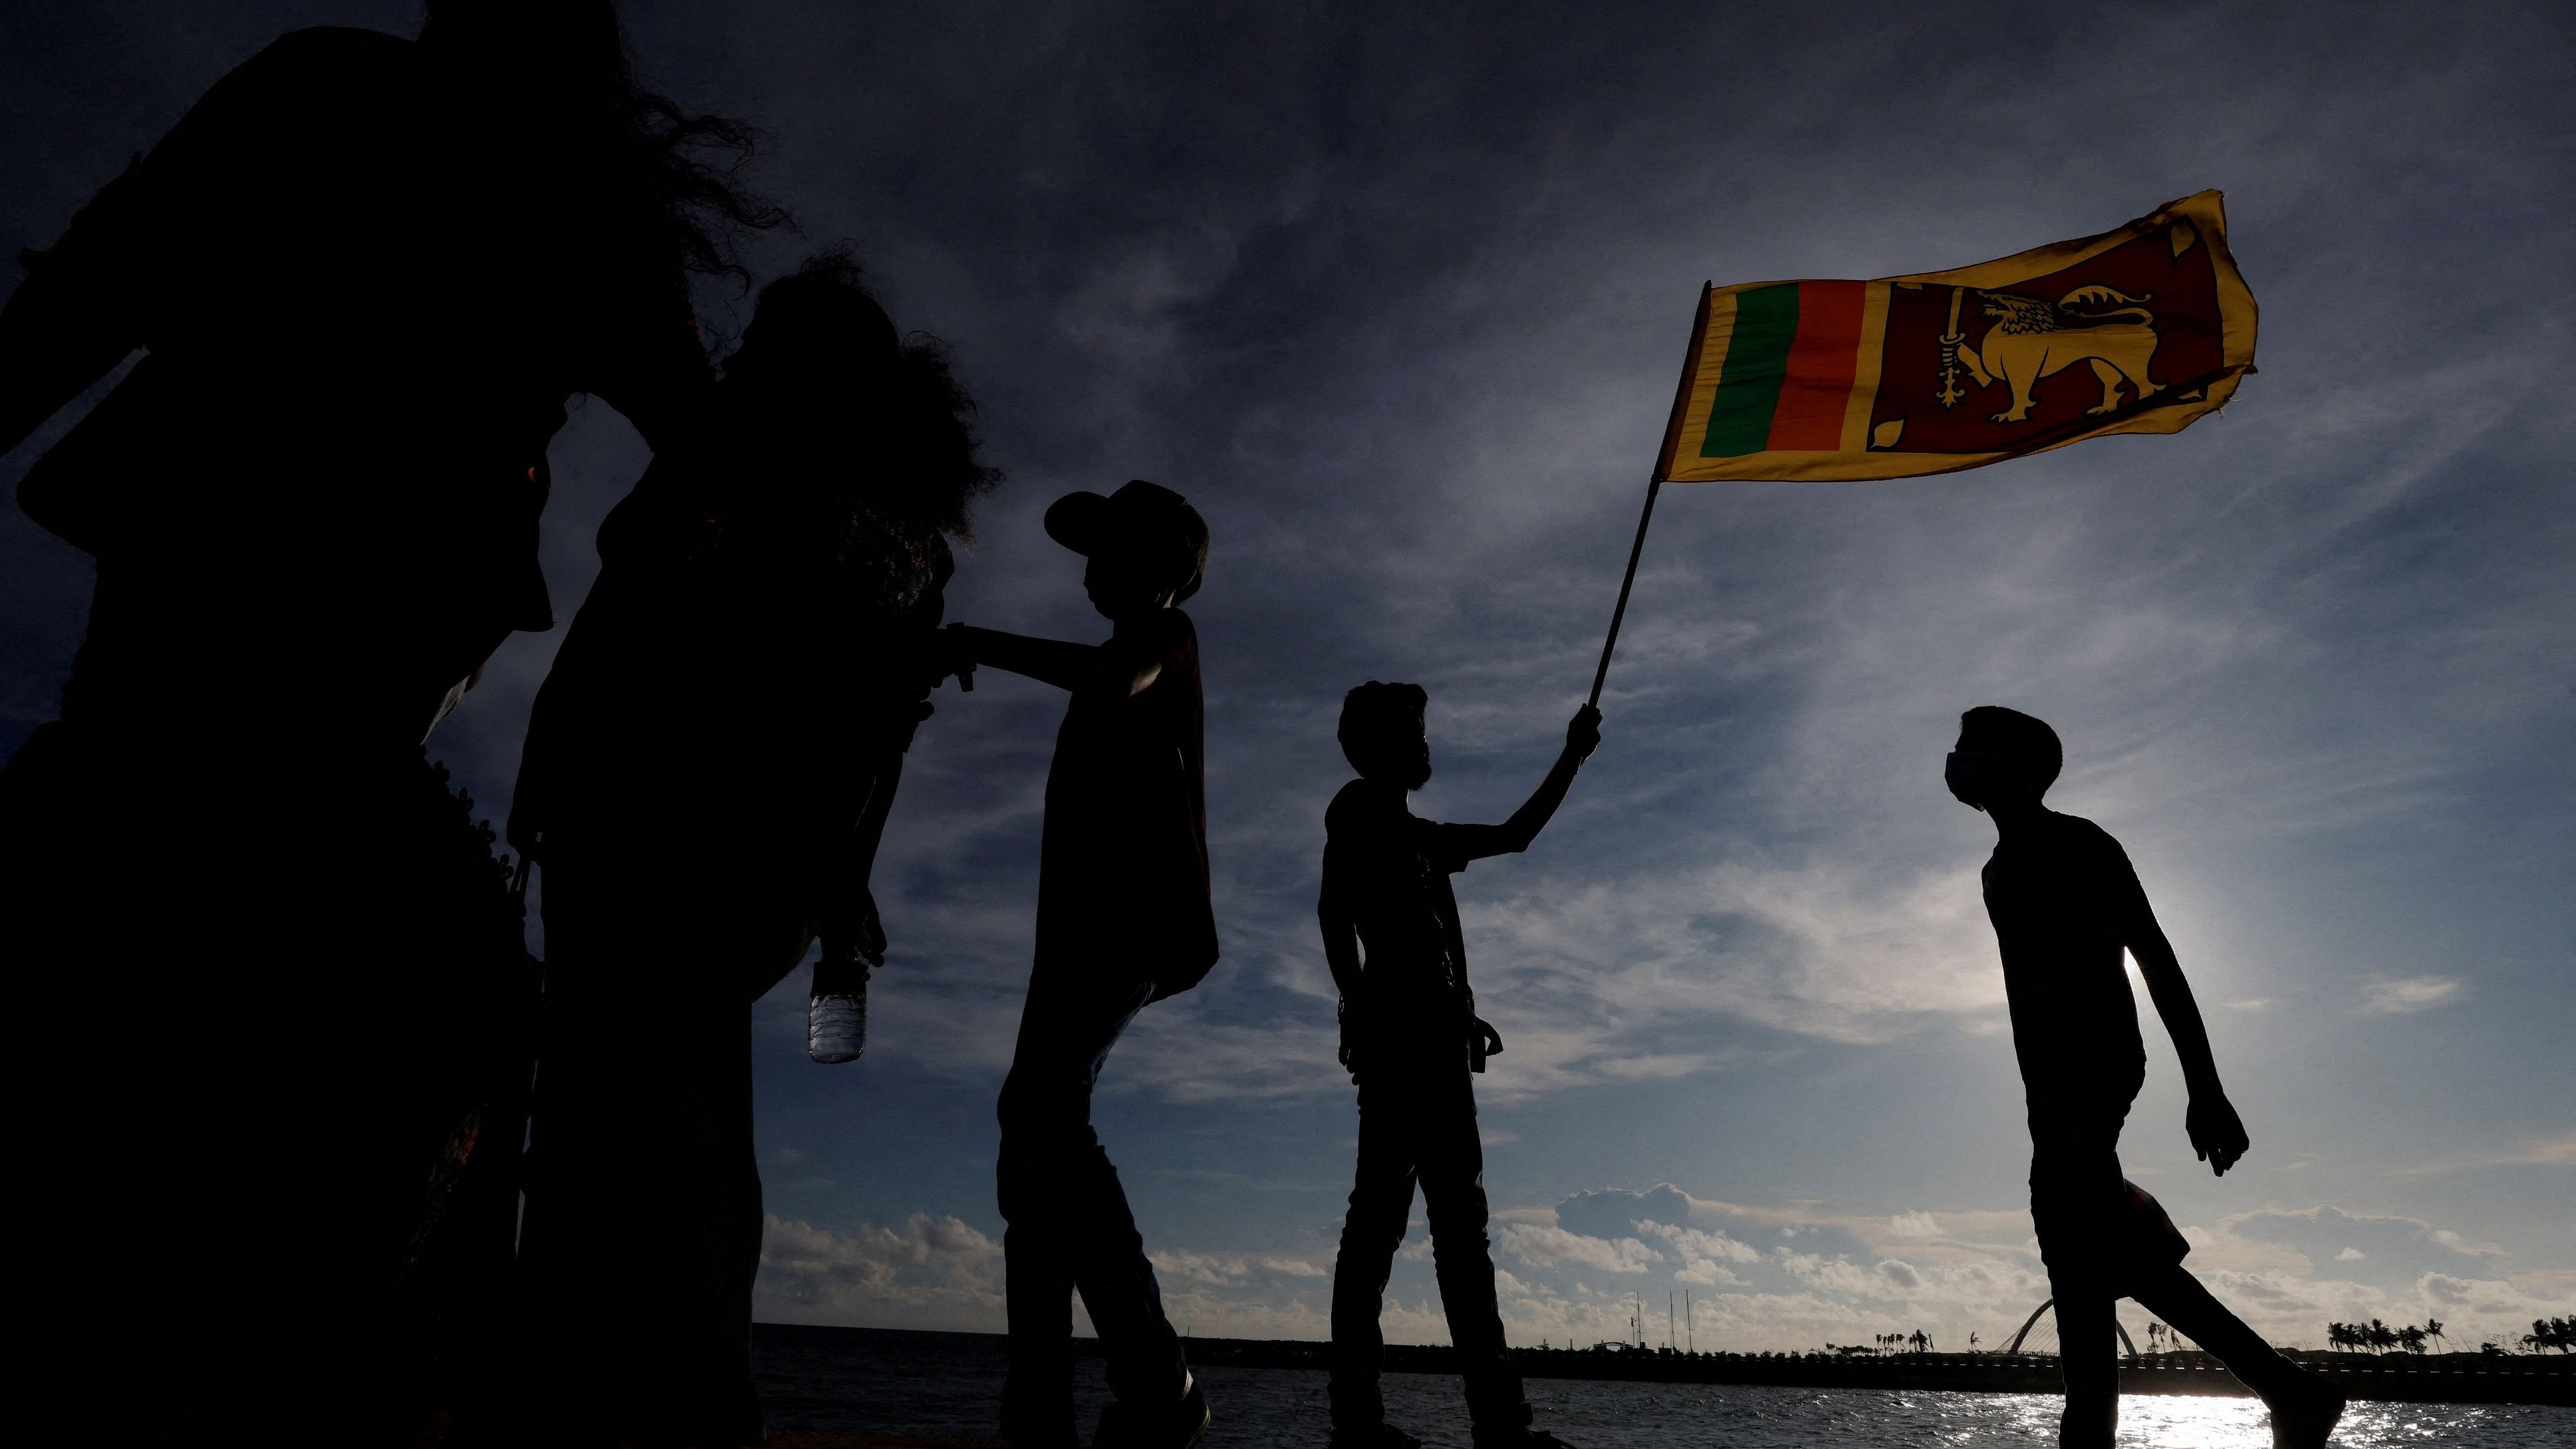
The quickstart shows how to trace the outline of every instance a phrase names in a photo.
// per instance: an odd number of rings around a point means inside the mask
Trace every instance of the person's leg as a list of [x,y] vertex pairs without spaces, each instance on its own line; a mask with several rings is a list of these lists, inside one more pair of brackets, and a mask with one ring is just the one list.
[[1112,1361],[1113,1386],[1121,1393],[1177,1398],[1184,1378],[1177,1340],[1161,1313],[1159,1291],[1115,1173],[1089,1123],[1090,1098],[1108,1051],[1151,989],[1141,982],[1132,991],[1104,990],[1084,978],[1082,967],[1040,963],[1033,972],[1012,1068],[997,1107],[1002,1131],[997,1174],[998,1204],[1006,1225],[1004,1241],[1011,1363],[1002,1406],[1005,1435],[1015,1444],[1064,1444],[1073,1440],[1070,1343],[1072,1294],[1078,1282]]
[[2266,1402],[2273,1414],[2276,1444],[2288,1449],[2321,1446],[2344,1408],[2345,1394],[2332,1383],[2281,1355],[2209,1292],[2192,1273],[2177,1264],[2157,1268],[2140,1276],[2131,1294],[2145,1308],[2202,1349],[2217,1357],[2233,1376]]
[[1336,1431],[1360,1434],[1383,1421],[1384,1409],[1380,1385],[1383,1350],[1381,1319],[1384,1290],[1407,1226],[1416,1180],[1410,1117],[1400,1101],[1402,1085],[1363,1074],[1358,1097],[1359,1125],[1357,1167],[1334,1270],[1331,1305],[1330,1414]]
[[1462,1061],[1424,1072],[1417,1083],[1422,1187],[1444,1309],[1459,1357],[1473,1427],[1479,1441],[1507,1441],[1526,1430],[1533,1418],[1520,1378],[1510,1363],[1496,1295],[1495,1273],[1487,1233],[1489,1216],[1471,1077]]
[[2115,1438],[2118,1415],[2118,1362],[2115,1320],[2116,1299],[2095,1283],[2069,1283],[2052,1274],[2065,1396],[2060,1432],[2060,1449],[2110,1449]]
[[2060,1442],[2067,1449],[2109,1449],[2116,1429],[2118,1389],[2113,1270],[2127,1207],[2127,1192],[2115,1152],[2126,1101],[2107,1098],[2051,1104],[2059,1110],[2032,1114],[2034,1153],[2030,1176],[2034,1225],[2052,1287],[2065,1386]]
[[1151,997],[1151,984],[1109,985],[1071,1013],[1074,1039],[1086,1050],[1078,1098],[1083,1120],[1060,1138],[1060,1189],[1072,1216],[1068,1244],[1075,1283],[1107,1354],[1107,1382],[1119,1403],[1159,1408],[1178,1402],[1192,1385],[1178,1338],[1163,1309],[1158,1282],[1116,1170],[1089,1124],[1090,1095],[1115,1041]]
[[998,1204],[1003,1217],[1008,1364],[1001,1406],[1001,1431],[1014,1449],[1058,1449],[1078,1443],[1072,1396],[1073,1363],[1071,1353],[1073,1276],[1063,1216],[1052,1209],[1045,1138],[1051,1135],[1044,1108],[1058,1074],[1049,1071],[1045,1046],[1031,1051],[1031,1018],[1024,1018],[1019,1049],[1001,1095],[1002,1140],[997,1167]]
[[632,1442],[745,1443],[761,1429],[747,1351],[760,1218],[751,1126],[749,1017],[722,912],[703,888],[693,893],[650,873],[560,851],[545,880],[549,959],[520,1264],[528,1302],[529,1391],[548,1434]]
[[[684,1245],[692,1270],[677,1341],[668,1349],[672,1377],[661,1385],[663,1442],[707,1448],[758,1443],[764,1429],[749,1357],[752,1305],[763,1223],[753,1124],[750,1006],[740,992],[730,940],[697,942],[689,963],[677,963],[665,1038],[670,1044],[668,1119],[677,1131],[665,1150],[679,1155],[693,1181],[676,1186],[688,1210]],[[652,1388],[639,1384],[639,1402],[652,1402]]]
[[2154,1270],[2130,1284],[2134,1300],[2203,1350],[2218,1358],[2240,1382],[2263,1398],[2296,1383],[2301,1371],[2215,1298],[2188,1269],[2175,1265]]

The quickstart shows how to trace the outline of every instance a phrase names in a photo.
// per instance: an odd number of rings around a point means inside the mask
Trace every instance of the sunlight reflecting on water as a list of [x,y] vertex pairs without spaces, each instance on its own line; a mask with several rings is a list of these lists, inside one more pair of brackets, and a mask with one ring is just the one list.
[[2129,1395],[2122,1398],[2120,1446],[2130,1449],[2269,1449],[2271,1438],[2267,1411],[2258,1400],[2231,1398]]

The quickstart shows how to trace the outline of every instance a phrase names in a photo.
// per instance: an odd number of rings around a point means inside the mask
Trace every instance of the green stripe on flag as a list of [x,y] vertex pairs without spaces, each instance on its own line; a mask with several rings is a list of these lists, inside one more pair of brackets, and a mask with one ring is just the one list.
[[1700,453],[1704,457],[1732,457],[1762,451],[1767,443],[1798,322],[1798,286],[1792,283],[1738,293],[1734,323]]

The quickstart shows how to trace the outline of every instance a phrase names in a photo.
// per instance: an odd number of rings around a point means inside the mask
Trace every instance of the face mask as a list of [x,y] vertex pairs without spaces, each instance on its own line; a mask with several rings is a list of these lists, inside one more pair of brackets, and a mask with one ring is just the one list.
[[1980,752],[1953,751],[1946,756],[1944,779],[1954,797],[1982,811],[1992,777],[1992,767],[1987,757]]

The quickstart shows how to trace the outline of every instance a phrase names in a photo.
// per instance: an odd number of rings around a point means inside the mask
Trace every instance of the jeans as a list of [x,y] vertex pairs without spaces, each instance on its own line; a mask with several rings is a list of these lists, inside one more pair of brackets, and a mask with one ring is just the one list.
[[1361,1060],[1358,1162],[1333,1280],[1330,1409],[1336,1426],[1365,1429],[1384,1417],[1379,1381],[1383,1344],[1379,1318],[1394,1257],[1405,1235],[1417,1181],[1424,1198],[1444,1309],[1461,1365],[1472,1420],[1480,1430],[1511,1430],[1532,1420],[1519,1377],[1508,1362],[1486,1229],[1488,1216],[1472,1082],[1462,1054],[1389,1064]]
[[1073,1445],[1071,1297],[1078,1289],[1108,1356],[1107,1379],[1119,1401],[1147,1406],[1178,1401],[1189,1379],[1179,1342],[1163,1311],[1157,1280],[1114,1168],[1090,1125],[1091,1098],[1101,1070],[1118,1037],[1153,995],[1152,983],[1101,963],[1040,959],[1033,971],[1013,1063],[997,1106],[1002,1134],[996,1181],[1004,1233],[1009,1360],[1002,1410],[1004,1434],[1013,1445]]

